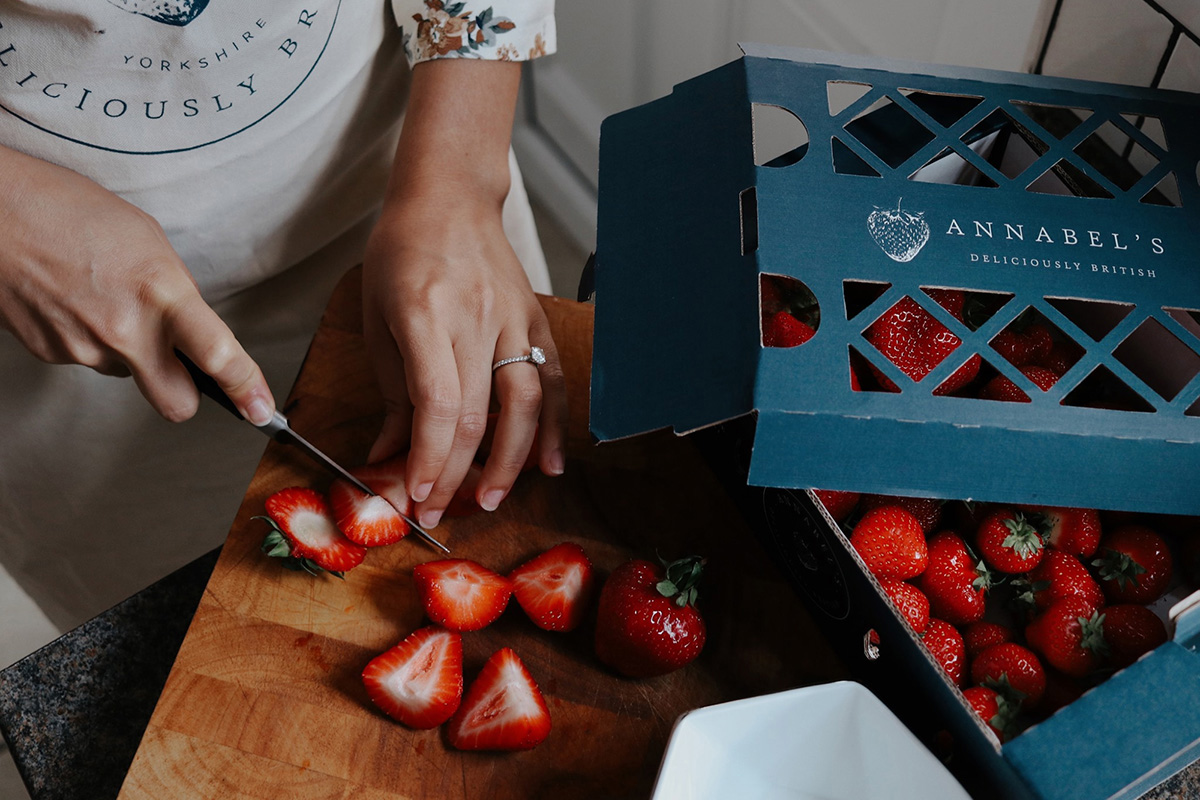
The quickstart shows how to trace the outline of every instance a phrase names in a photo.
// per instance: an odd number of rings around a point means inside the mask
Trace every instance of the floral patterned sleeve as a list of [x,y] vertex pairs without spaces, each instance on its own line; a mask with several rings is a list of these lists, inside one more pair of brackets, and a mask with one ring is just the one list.
[[554,0],[390,0],[397,23],[402,29],[405,52],[410,65],[438,58],[469,58],[513,61],[530,60],[554,52],[556,45]]

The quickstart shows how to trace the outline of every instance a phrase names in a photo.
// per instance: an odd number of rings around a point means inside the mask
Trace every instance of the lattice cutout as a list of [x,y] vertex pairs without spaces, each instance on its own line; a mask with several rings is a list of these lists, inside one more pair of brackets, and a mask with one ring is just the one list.
[[936,138],[934,134],[891,98],[884,96],[870,106],[865,113],[845,125],[844,129],[891,168],[895,170]]
[[983,98],[979,96],[934,92],[900,87],[899,92],[944,128],[949,128],[958,122],[982,103]]
[[835,118],[863,98],[873,88],[871,84],[851,81],[827,81],[827,100],[830,116]]
[[1097,367],[1063,399],[1062,405],[1066,406],[1148,413],[1153,413],[1156,409],[1140,395],[1119,379],[1106,367],[1102,365]]
[[760,339],[762,347],[789,348],[803,345],[813,337],[820,326],[820,308],[816,297],[806,284],[791,276],[764,273],[760,275]]
[[1170,402],[1200,371],[1200,355],[1183,342],[1155,318],[1147,318],[1113,352],[1114,357],[1164,399]]
[[1065,375],[1084,353],[1085,349],[1033,307],[1028,307],[989,341],[990,346],[1010,363],[1018,368],[1031,367],[1048,370],[1058,377]]
[[806,154],[810,140],[807,127],[794,113],[777,105],[754,103],[752,109],[753,140],[755,164],[760,166],[777,167],[786,167],[798,162]]
[[1075,152],[1102,175],[1123,191],[1128,191],[1146,174],[1158,164],[1158,158],[1150,153],[1123,128],[1109,120],[1075,147]]
[[1135,307],[1131,304],[1072,298],[1054,297],[1045,297],[1048,303],[1095,341],[1100,341],[1105,337],[1133,311]]
[[843,284],[843,293],[847,320],[853,319],[882,296],[891,287],[890,283],[860,281],[845,280]]
[[1081,124],[1092,116],[1093,110],[1085,108],[1046,104],[1015,100],[1009,102],[1016,109],[1053,136],[1059,139],[1065,138]]

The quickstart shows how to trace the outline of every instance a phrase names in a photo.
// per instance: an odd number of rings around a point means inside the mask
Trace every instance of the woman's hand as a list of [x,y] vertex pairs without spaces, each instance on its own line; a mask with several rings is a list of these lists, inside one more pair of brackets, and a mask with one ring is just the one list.
[[0,324],[37,357],[45,362],[82,364],[106,375],[132,376],[145,397],[162,416],[176,422],[193,416],[200,397],[189,375],[174,354],[176,348],[185,353],[227,392],[245,417],[258,425],[269,421],[275,407],[272,395],[259,369],[214,311],[205,303],[187,269],[154,219],[94,182],[69,170],[0,146]]
[[[501,226],[501,209],[509,187],[508,150],[519,70],[516,64],[447,60],[422,63],[415,68],[409,109],[383,214],[372,236],[364,263],[364,323],[368,349],[387,404],[387,418],[369,457],[374,462],[410,446],[406,474],[407,491],[417,504],[416,517],[425,528],[435,526],[467,473],[484,434],[493,386],[500,411],[494,442],[474,497],[484,509],[494,510],[511,489],[538,431],[538,463],[546,475],[563,472],[566,416],[565,386],[549,325]],[[532,345],[546,351],[546,365],[519,363],[491,371],[494,361],[529,353]]]

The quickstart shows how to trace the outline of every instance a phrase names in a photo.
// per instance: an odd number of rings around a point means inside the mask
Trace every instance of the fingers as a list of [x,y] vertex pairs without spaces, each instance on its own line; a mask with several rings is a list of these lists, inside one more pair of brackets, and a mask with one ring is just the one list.
[[366,321],[368,349],[385,403],[385,418],[380,431],[368,454],[367,463],[374,463],[388,459],[402,451],[409,445],[411,438],[413,408],[408,395],[404,363],[390,335],[376,336],[372,334],[371,323]]
[[560,475],[564,472],[568,418],[569,413],[565,379],[561,360],[552,336],[547,319],[542,314],[535,321],[531,329],[531,340],[541,344],[546,354],[546,363],[539,368],[543,396],[539,426],[539,465],[544,474],[552,476]]
[[[256,426],[264,425],[271,421],[275,410],[274,398],[258,366],[242,347],[234,335],[216,313],[194,291],[185,295],[183,300],[171,309],[164,319],[164,334],[167,338],[166,346],[157,349],[156,363],[151,367],[156,380],[147,397],[161,414],[160,401],[168,411],[163,415],[172,420],[178,411],[170,407],[170,401],[157,399],[160,393],[176,399],[181,397],[198,398],[190,377],[173,353],[176,347],[185,354],[227,394],[244,418]],[[139,372],[135,367],[133,376],[139,380]],[[196,411],[194,402],[187,417]]]
[[[534,440],[543,403],[543,388],[539,370],[543,368],[529,362],[518,362],[499,367],[492,373],[496,396],[500,409],[491,451],[483,470],[477,492],[477,502],[487,511],[495,510],[510,490],[527,459]],[[530,352],[529,335],[526,330],[518,334],[506,334],[501,336],[496,345],[496,360],[522,355]]]

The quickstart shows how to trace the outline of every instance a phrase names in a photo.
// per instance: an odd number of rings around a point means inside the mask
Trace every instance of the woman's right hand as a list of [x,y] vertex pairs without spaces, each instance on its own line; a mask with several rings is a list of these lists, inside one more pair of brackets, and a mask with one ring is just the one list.
[[0,146],[0,323],[37,357],[45,362],[82,364],[106,375],[131,376],[154,409],[168,420],[181,421],[192,417],[200,400],[197,389],[173,351],[180,350],[217,381],[247,419],[257,425],[270,421],[275,402],[258,366],[243,349],[231,331],[202,298],[191,275],[154,218],[80,174]]

